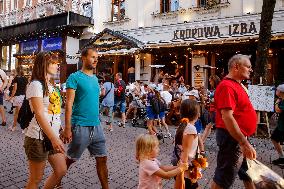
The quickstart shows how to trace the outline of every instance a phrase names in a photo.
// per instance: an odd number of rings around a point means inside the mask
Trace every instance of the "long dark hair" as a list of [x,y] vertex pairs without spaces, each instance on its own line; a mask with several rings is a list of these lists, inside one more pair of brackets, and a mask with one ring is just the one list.
[[161,100],[164,104],[165,102],[165,101],[161,96],[159,91],[155,89],[154,90],[155,96],[156,96],[158,100]]
[[183,133],[186,127],[189,122],[195,120],[198,116],[200,111],[200,107],[197,101],[189,99],[187,99],[182,101],[180,109],[180,113],[182,118],[180,122],[180,124],[176,132],[175,139],[175,144],[182,145],[183,135]]
[[48,96],[48,84],[46,80],[47,72],[48,65],[53,62],[56,58],[55,54],[51,52],[41,52],[37,54],[34,61],[34,64],[32,72],[31,81],[36,80],[40,81],[41,82],[43,86],[43,90],[44,96]]
[[24,76],[24,71],[22,67],[23,66],[18,66],[16,69],[17,74],[16,75],[20,76]]
[[215,88],[216,90],[217,85],[219,84],[221,80],[220,79],[217,75],[211,75],[209,78],[209,80],[212,80],[214,84],[214,86],[212,86],[214,90]]

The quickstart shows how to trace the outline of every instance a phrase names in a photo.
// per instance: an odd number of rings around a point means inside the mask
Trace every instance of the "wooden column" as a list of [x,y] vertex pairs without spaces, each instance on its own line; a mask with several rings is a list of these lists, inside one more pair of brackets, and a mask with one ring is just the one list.
[[125,59],[124,66],[124,71],[123,72],[125,73],[123,73],[125,81],[128,82],[128,75],[129,61],[129,55],[125,56],[124,57],[124,61]]
[[[212,52],[211,55],[211,66],[216,67],[216,54]],[[215,75],[216,69],[211,69],[211,75]]]
[[112,0],[112,4],[111,13],[111,21],[113,21],[114,13],[114,0]]
[[188,84],[189,84],[189,53],[190,52],[186,51],[186,55],[185,68],[185,83]]
[[119,72],[118,69],[119,60],[119,56],[114,55],[114,64],[113,67],[114,65],[113,70],[114,75]]

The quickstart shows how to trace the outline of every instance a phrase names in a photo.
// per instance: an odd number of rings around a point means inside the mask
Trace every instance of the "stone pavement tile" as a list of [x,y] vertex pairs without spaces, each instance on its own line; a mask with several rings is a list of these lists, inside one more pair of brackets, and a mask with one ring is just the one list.
[[71,189],[75,188],[75,186],[71,184],[68,182],[63,184],[65,185],[63,187],[67,189]]
[[[121,188],[122,184],[120,183],[115,182],[113,181],[109,181],[109,188],[112,189],[116,189]],[[97,184],[100,188],[100,184],[98,183]]]
[[122,185],[122,188],[129,189],[136,187],[137,187],[137,182],[130,179],[126,182],[124,182],[126,183]]
[[9,186],[9,189],[20,189],[15,185],[11,185],[13,186]]
[[26,185],[28,177],[26,180],[19,182],[18,182],[14,185],[17,186],[19,188],[24,188],[25,184]]
[[4,182],[1,182],[1,186],[2,185],[5,187],[3,188],[8,187],[6,188],[11,187],[16,184],[15,183],[13,180],[8,180]]
[[8,175],[3,175],[5,174],[1,175],[0,176],[0,183],[1,183],[11,180],[11,177]]
[[27,175],[24,175],[16,177],[13,179],[16,183],[27,180],[28,179]]

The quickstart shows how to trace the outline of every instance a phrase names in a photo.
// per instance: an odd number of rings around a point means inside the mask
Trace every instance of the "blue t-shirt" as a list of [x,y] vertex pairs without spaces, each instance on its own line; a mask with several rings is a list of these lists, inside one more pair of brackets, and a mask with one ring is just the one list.
[[75,97],[73,105],[72,114],[72,123],[73,125],[84,126],[96,126],[100,125],[99,114],[99,99],[100,89],[98,81],[98,79],[95,75],[91,76],[90,76],[86,74],[81,71],[77,71],[69,76],[66,83],[66,88],[69,89],[74,89],[75,91]]
[[110,82],[106,82],[103,85],[104,90],[105,88],[105,94],[107,94],[104,98],[102,102],[102,105],[107,107],[111,107],[114,106],[114,84]]

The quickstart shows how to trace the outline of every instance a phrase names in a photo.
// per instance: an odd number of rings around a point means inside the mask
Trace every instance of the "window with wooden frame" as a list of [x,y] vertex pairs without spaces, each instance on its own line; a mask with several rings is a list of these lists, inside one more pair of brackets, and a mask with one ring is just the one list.
[[112,6],[111,17],[111,21],[119,21],[125,19],[125,0],[112,0]]
[[16,10],[17,10],[18,4],[18,0],[14,0],[13,2],[14,4],[13,5],[13,9]]
[[25,6],[32,6],[32,0],[26,0]]
[[160,0],[160,13],[165,13],[170,12],[171,4],[171,0]]
[[208,7],[206,8],[211,7],[212,7],[216,5],[221,3],[221,0],[197,0],[197,7],[205,7],[203,8]]
[[0,0],[0,14],[1,14],[4,12],[3,3],[4,5],[3,0]]

